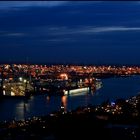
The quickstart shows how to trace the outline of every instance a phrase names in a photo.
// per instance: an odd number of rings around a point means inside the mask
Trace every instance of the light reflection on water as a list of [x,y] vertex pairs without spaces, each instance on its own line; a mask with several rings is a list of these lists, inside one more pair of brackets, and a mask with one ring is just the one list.
[[67,96],[63,96],[61,99],[61,101],[62,105],[60,106],[63,106],[65,111],[67,111],[67,103],[68,105],[67,100]]
[[17,104],[15,108],[15,119],[17,120],[25,117],[25,113],[24,115],[25,109],[24,110],[25,106],[25,105],[23,101],[18,103]]
[[102,103],[105,100],[109,99],[114,101],[117,98],[128,98],[128,97],[136,95],[140,90],[140,76],[133,76],[135,77],[121,78],[114,78],[106,79],[102,80],[103,84],[103,87],[94,93],[91,93],[83,92],[79,94],[72,95],[60,97],[58,96],[53,96],[49,97],[46,95],[39,95],[31,97],[29,100],[13,99],[6,99],[0,100],[0,120],[8,120],[17,119],[17,120],[26,118],[34,116],[37,116],[46,115],[54,111],[60,110],[61,106],[63,105],[65,110],[71,110],[75,109],[80,106],[86,106],[90,104],[94,105]]

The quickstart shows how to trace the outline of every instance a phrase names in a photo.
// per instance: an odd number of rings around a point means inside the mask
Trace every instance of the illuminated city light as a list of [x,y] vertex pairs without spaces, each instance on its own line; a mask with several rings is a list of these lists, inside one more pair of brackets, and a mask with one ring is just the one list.
[[15,96],[15,94],[12,90],[11,92],[11,96]]
[[84,92],[87,91],[85,92],[89,91],[89,87],[84,88],[76,89],[75,89],[67,91],[64,92],[64,95],[73,94],[81,92]]
[[19,80],[22,81],[24,79],[21,77],[19,77]]
[[3,90],[3,95],[7,95],[5,93],[5,90]]
[[68,80],[68,75],[64,73],[65,74],[60,74],[60,78],[63,80]]

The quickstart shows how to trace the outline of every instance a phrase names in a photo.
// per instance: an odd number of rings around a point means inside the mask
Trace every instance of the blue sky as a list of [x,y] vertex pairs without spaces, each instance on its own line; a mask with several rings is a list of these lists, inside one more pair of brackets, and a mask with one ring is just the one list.
[[29,62],[36,63],[68,63],[99,64],[140,64],[140,57],[139,53],[140,49],[140,2],[135,1],[135,2],[129,1],[131,2],[112,2],[114,1],[109,2],[91,1],[92,2],[80,1],[75,2],[63,1],[14,1],[10,2],[6,1],[0,2],[0,47],[1,51],[0,58],[0,62],[26,62],[27,57]]

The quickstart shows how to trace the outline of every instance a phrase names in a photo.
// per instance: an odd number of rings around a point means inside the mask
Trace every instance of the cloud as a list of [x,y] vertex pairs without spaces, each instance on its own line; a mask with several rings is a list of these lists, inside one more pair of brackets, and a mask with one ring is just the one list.
[[66,3],[68,1],[1,1],[0,4],[0,9],[10,9],[15,8],[30,7],[35,7],[33,6],[40,7],[50,7],[59,6]]
[[140,31],[140,27],[123,27],[119,26],[103,27],[84,26],[75,27],[75,28],[64,26],[59,27],[55,26],[47,27],[49,26],[42,26],[40,27],[36,27],[30,28],[30,31],[28,28],[21,32],[22,31],[16,32],[0,31],[0,37],[27,37],[37,39],[38,37],[43,39],[44,41],[53,42],[73,41],[75,34],[76,36],[87,35],[105,34],[107,33],[125,32],[129,31],[130,32],[135,32]]
[[57,38],[53,39],[46,39],[42,40],[43,42],[52,43],[58,43],[71,42],[75,42],[75,39],[68,37],[70,38],[68,38],[62,37],[64,38],[59,38],[55,39]]
[[0,31],[0,36],[3,37],[20,37],[25,36],[25,33],[13,32]]
[[17,37],[24,36],[26,34],[22,33],[9,33],[7,34],[6,35],[6,36]]
[[77,34],[92,34],[101,33],[114,32],[118,32],[133,31],[140,31],[140,27],[124,27],[116,26],[112,27],[114,26],[108,27],[98,27],[87,26],[83,27],[76,28],[60,27],[52,27],[47,31],[49,31],[51,35],[63,35],[74,34],[72,35]]
[[140,27],[119,27],[115,26],[117,27],[91,27],[81,30],[77,31],[80,33],[97,33],[112,32],[118,32],[133,31],[140,31]]

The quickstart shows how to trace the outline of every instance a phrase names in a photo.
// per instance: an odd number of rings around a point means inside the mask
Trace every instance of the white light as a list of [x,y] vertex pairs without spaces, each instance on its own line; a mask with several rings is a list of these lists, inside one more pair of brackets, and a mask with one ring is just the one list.
[[[87,88],[74,89],[69,91],[69,94],[79,93],[87,91],[89,91],[89,87],[85,87]],[[64,94],[67,95],[68,93],[68,91],[65,91]]]
[[5,95],[5,90],[3,90],[3,95]]
[[68,91],[64,91],[64,94],[67,95],[68,95]]
[[11,91],[11,96],[15,96],[15,93]]
[[24,79],[24,83],[28,82],[26,81],[28,80]]
[[21,77],[19,77],[19,80],[22,81],[24,79]]
[[68,80],[68,75],[64,73],[65,74],[60,74],[61,79]]

